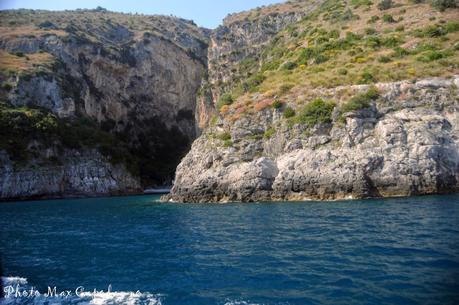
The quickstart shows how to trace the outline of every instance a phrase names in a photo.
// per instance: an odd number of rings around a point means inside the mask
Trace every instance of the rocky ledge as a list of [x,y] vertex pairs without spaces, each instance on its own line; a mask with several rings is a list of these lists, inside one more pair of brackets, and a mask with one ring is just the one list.
[[[458,97],[459,77],[451,78],[434,78],[411,82],[407,81],[375,84],[379,94],[367,107],[342,114],[339,110],[346,92],[360,93],[368,90],[369,86],[363,85],[316,90],[310,94],[336,103],[331,120],[311,127],[300,124],[293,124],[284,118],[282,110],[271,107],[242,117],[233,123],[220,118],[214,126],[209,128],[194,143],[191,150],[178,167],[175,183],[170,194],[162,199],[180,202],[210,202],[284,200],[323,200],[418,195],[459,191],[459,101]],[[288,106],[298,110],[298,103],[289,102]],[[217,134],[227,133],[226,140]]]
[[96,150],[79,151],[75,150],[65,150],[58,161],[47,164],[41,164],[42,158],[22,164],[13,163],[4,151],[0,151],[0,200],[57,198],[72,197],[100,196],[143,193],[139,179],[131,175],[122,164],[113,165]]

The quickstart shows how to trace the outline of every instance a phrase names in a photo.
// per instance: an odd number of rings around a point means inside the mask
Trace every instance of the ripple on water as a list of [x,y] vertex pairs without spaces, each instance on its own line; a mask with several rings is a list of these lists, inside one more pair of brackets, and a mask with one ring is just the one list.
[[[119,294],[103,295],[95,299],[71,299],[72,304],[159,304],[163,305],[188,304],[210,305],[217,304],[290,304],[459,304],[459,195],[395,199],[318,203],[270,204],[188,205],[152,203],[156,196],[30,202],[9,202],[0,204],[0,251],[5,272],[9,275],[20,275],[19,283],[36,286],[41,289],[49,284],[71,290],[80,285],[104,290],[110,283]],[[129,292],[141,290],[142,296],[133,298]],[[45,304],[38,299],[37,304]]]

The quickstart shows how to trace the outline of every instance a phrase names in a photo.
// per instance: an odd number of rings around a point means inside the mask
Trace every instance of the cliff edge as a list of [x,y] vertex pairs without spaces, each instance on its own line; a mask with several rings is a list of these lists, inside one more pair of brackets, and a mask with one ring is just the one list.
[[[308,7],[307,13],[281,30],[265,43],[257,46],[253,52],[228,64],[225,60],[216,61],[213,75],[218,79],[213,101],[217,113],[209,120],[209,125],[177,168],[175,184],[171,193],[162,199],[183,202],[213,202],[279,200],[333,200],[338,199],[401,196],[454,192],[459,191],[459,114],[458,110],[459,64],[459,11],[455,3],[436,1],[427,2],[397,1],[333,1],[320,2],[296,1],[296,9]],[[230,32],[243,33],[248,27],[242,22],[249,14],[228,19]],[[224,42],[216,49],[214,40],[210,54],[217,54],[221,49],[230,54],[239,54],[237,45]],[[270,14],[271,10],[267,8],[258,15]],[[220,72],[230,66],[232,73]]]
[[[191,150],[178,167],[175,184],[170,195],[163,198],[181,202],[212,202],[278,200],[325,200],[416,195],[459,191],[459,76],[447,79],[426,79],[413,82],[406,81],[376,84],[374,88],[364,85],[315,91],[313,106],[302,110],[305,118],[318,112],[323,112],[322,121],[310,128],[305,124],[292,122],[284,117],[282,109],[269,107],[251,116],[239,120],[233,124],[220,120],[194,143]],[[344,95],[353,92],[362,100],[367,101],[366,107],[343,113],[339,112],[346,104]],[[333,100],[338,102],[329,105],[325,100]],[[297,105],[291,104],[292,109],[300,109]]]

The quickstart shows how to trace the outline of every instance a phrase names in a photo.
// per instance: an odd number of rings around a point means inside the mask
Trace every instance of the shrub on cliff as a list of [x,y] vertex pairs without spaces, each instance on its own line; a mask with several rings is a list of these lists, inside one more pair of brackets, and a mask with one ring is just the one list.
[[268,139],[272,137],[276,131],[274,127],[271,127],[265,131],[263,137],[263,138]]
[[284,70],[292,70],[296,68],[297,66],[298,65],[294,62],[288,61],[287,62],[283,64],[281,68]]
[[217,135],[217,137],[219,140],[226,141],[231,140],[231,134],[228,132],[222,132]]
[[376,82],[376,80],[373,74],[367,71],[364,71],[360,76],[360,78],[358,82],[360,84],[368,84]]
[[441,59],[445,58],[451,55],[451,52],[446,52],[448,51],[443,52],[434,50],[429,50],[419,54],[421,55],[417,57],[417,60],[421,62],[430,62]]
[[231,94],[227,93],[224,93],[220,98],[217,103],[217,109],[220,110],[223,106],[227,105],[231,105],[234,101],[234,100]]
[[307,127],[312,127],[320,123],[328,123],[332,121],[332,112],[336,105],[334,102],[329,101],[325,101],[321,99],[315,99],[306,105],[298,115],[295,122],[309,126]]
[[290,107],[286,107],[284,111],[283,116],[286,118],[291,118],[295,116],[295,111],[294,109]]
[[444,11],[449,8],[456,8],[457,6],[456,0],[433,0],[431,3],[433,7],[441,11]]
[[367,23],[371,24],[377,22],[380,18],[379,16],[375,15],[371,17],[370,18],[367,22]]
[[282,108],[283,104],[281,101],[277,100],[275,100],[272,104],[271,106],[276,109],[278,109]]
[[28,156],[28,151],[27,146],[32,139],[42,140],[46,142],[50,138],[59,131],[57,118],[53,114],[37,109],[32,109],[24,107],[12,107],[11,105],[4,103],[0,103],[0,149],[5,149],[14,160],[25,160]]
[[351,112],[352,111],[356,111],[370,107],[371,103],[371,101],[375,100],[379,97],[379,93],[377,89],[374,87],[370,87],[367,92],[359,94],[350,99],[350,100],[341,107],[341,113]]
[[261,74],[256,74],[248,79],[247,81],[242,84],[243,90],[245,92],[253,92],[257,90],[259,85],[265,80],[265,76],[264,76]]
[[286,84],[283,84],[279,87],[278,94],[282,96],[283,95],[284,95],[290,91],[294,86],[295,85],[288,83],[284,83]]
[[388,14],[384,14],[383,17],[383,21],[387,23],[395,23],[396,21],[393,17],[392,15]]
[[378,3],[378,9],[381,10],[385,10],[390,9],[393,5],[393,4],[392,0],[382,0],[382,1]]
[[87,147],[96,148],[113,163],[124,163],[128,165],[129,169],[133,172],[137,161],[133,159],[124,143],[111,134],[102,130],[98,124],[86,119],[82,119],[66,120],[57,118],[54,114],[50,113],[45,110],[25,107],[15,107],[6,103],[0,103],[0,150],[5,149],[13,161],[24,161],[37,156],[37,152],[32,148],[27,147],[33,141],[38,141],[45,146],[63,148],[77,149],[83,147]]

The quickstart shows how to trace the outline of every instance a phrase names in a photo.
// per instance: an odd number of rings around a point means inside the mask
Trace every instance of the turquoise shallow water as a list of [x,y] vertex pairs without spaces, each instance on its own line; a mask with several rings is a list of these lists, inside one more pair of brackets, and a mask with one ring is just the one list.
[[[32,298],[7,298],[3,302],[7,304],[134,304],[312,304],[459,304],[459,195],[438,196],[377,200],[315,203],[263,203],[212,205],[197,204],[187,205],[155,203],[157,196],[152,196],[0,203],[1,256],[4,273],[3,284],[36,289],[45,293],[48,286],[72,291],[72,296],[65,298],[47,298],[43,295]],[[115,293],[101,293],[89,295],[73,295],[77,286],[84,286],[86,290],[107,290],[110,283]]]

